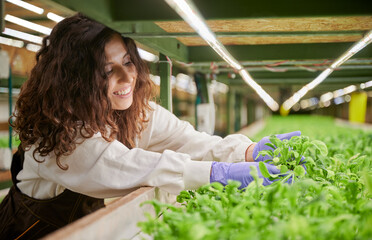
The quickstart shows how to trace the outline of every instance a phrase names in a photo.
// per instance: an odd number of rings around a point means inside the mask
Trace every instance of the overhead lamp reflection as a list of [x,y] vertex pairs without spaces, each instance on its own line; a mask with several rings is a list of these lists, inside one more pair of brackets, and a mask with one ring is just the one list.
[[42,37],[37,36],[30,34],[15,30],[7,28],[5,28],[3,32],[3,34],[15,37],[21,39],[38,44],[42,44]]
[[51,33],[52,29],[26,20],[20,18],[7,14],[6,14],[4,18],[5,20],[21,26],[38,32],[48,35]]
[[140,57],[146,61],[151,62],[157,62],[159,61],[159,57],[151,53],[140,48],[137,48],[139,53]]
[[26,49],[30,51],[36,52],[40,50],[41,48],[41,46],[39,45],[29,43],[29,44],[26,45]]
[[0,35],[0,44],[4,44],[10,46],[21,48],[24,46],[24,42],[19,40],[16,40],[8,38],[2,37]]
[[65,18],[63,17],[62,17],[54,13],[50,12],[47,14],[47,18],[48,18],[53,21],[57,22],[57,23],[63,20]]
[[350,95],[346,95],[344,98],[346,102],[350,102],[351,100],[351,96]]

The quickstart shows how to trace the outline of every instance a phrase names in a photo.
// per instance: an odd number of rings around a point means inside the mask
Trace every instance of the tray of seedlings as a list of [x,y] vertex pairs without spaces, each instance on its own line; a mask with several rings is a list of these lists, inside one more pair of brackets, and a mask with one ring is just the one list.
[[[268,133],[281,133],[296,130],[302,130],[301,136],[281,141],[271,134],[270,139],[274,150],[259,153],[270,157],[268,161],[282,171],[275,175],[270,174],[263,163],[259,167],[262,174],[275,182],[271,185],[263,186],[256,169],[252,169],[255,180],[247,188],[239,189],[240,183],[231,181],[225,187],[218,183],[213,183],[202,187],[194,191],[182,191],[177,197],[178,205],[162,203],[156,200],[145,201],[142,205],[150,205],[154,207],[156,214],[146,214],[146,220],[138,223],[142,231],[155,239],[302,239],[372,239],[372,133],[368,132],[348,129],[335,126],[333,120],[329,118],[313,117],[302,117],[284,118],[274,117],[266,123],[268,127],[257,135]],[[286,183],[289,178],[291,183]]]

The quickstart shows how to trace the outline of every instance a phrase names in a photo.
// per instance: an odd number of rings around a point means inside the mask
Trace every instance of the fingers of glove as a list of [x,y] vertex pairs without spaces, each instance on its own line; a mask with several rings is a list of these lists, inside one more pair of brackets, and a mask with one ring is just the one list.
[[[264,163],[267,169],[270,174],[279,174],[280,172],[280,171],[276,166],[266,163]],[[273,180],[273,181],[267,178],[263,177],[263,176],[260,170],[258,164],[257,167],[259,178],[263,179],[263,185],[266,186],[271,184],[275,181],[277,180]]]
[[[249,185],[254,179],[250,172],[251,170],[251,166],[257,167],[256,168],[258,173],[258,177],[262,179],[263,179],[263,185],[266,186],[271,184],[275,181],[278,181],[276,180],[272,181],[267,178],[263,177],[263,176],[259,168],[259,163],[255,162],[247,163],[248,162],[243,162],[241,163],[235,163],[230,166],[229,170],[228,179],[240,181],[242,184],[239,188],[243,188]],[[279,174],[280,170],[275,166],[267,163],[263,163],[267,166],[266,167],[270,174]]]
[[280,169],[279,169],[275,166],[271,164],[265,163],[264,163],[270,174],[278,174],[280,173]]
[[[255,146],[252,154],[255,162],[264,161],[270,159],[272,159],[268,156],[261,156],[257,157],[259,152],[263,150],[273,150],[272,148],[266,145],[266,143],[269,143],[270,141],[268,137],[263,137]],[[294,136],[299,136],[301,135],[301,131],[293,131],[295,132],[291,132],[282,134],[278,134],[276,135],[278,139],[282,140],[285,139],[289,139]]]
[[[267,178],[263,177],[263,176],[259,168],[257,168],[259,174],[259,178],[263,179],[263,185],[265,186],[269,185],[273,183],[273,181],[272,181]],[[276,174],[275,169],[274,171],[274,167],[276,170],[276,167],[270,164],[263,163],[266,165],[266,166],[269,172],[269,173],[274,174]]]
[[[247,162],[233,163],[217,162],[213,162],[211,171],[210,182],[218,182],[224,185],[228,185],[228,180],[233,180],[241,182],[241,186],[238,188],[244,188],[248,186],[254,179],[251,173],[251,165],[257,168],[259,178],[263,179],[263,185],[266,186],[271,184],[275,181],[279,180],[279,179],[272,181],[267,178],[263,177],[263,176],[259,168],[259,162]],[[264,162],[270,174],[279,174],[280,170],[275,166]],[[290,183],[292,182],[292,177],[285,182]],[[285,173],[283,176],[286,177]]]
[[257,158],[259,152],[263,150],[272,150],[272,148],[266,145],[265,144],[270,142],[268,138],[269,137],[264,137],[256,144],[253,150],[252,155],[255,162],[263,161],[271,158],[268,156],[261,156],[261,155]]
[[254,166],[258,167],[258,163],[250,162],[231,163],[217,162],[213,162],[211,171],[210,182],[218,182],[222,184],[222,185],[226,185],[228,184],[228,180],[233,180],[241,182],[241,186],[238,188],[243,188],[249,185],[249,183],[253,181],[255,179],[251,176],[250,171],[250,166]]
[[[280,172],[280,168],[279,170],[276,166],[269,164],[265,164],[270,174],[279,174]],[[264,179],[263,184],[265,186],[272,184],[273,182],[281,180],[281,179],[270,180],[261,176],[260,177]],[[292,175],[290,178],[285,181],[287,183],[292,183]],[[284,178],[289,174],[282,174],[281,176]]]
[[285,139],[289,139],[288,140],[292,137],[295,136],[299,136],[301,135],[301,131],[293,131],[295,132],[291,132],[282,134],[277,134],[276,137],[281,140]]

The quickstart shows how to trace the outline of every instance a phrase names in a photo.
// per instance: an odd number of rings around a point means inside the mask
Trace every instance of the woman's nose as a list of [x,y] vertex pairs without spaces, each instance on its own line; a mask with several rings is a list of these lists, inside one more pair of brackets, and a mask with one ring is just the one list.
[[127,72],[124,68],[125,67],[119,67],[120,69],[118,71],[118,81],[123,82],[130,82],[133,80],[131,80],[132,78],[131,73]]

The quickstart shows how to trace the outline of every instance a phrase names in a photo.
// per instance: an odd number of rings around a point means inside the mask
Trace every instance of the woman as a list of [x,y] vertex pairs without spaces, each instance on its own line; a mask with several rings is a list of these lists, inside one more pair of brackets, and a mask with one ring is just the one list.
[[[21,141],[20,149],[14,156],[11,169],[14,185],[0,207],[0,238],[34,239],[39,238],[83,216],[104,206],[102,199],[124,195],[140,186],[155,186],[171,193],[177,194],[184,189],[194,189],[214,181],[226,184],[228,179],[239,180],[245,188],[253,179],[250,173],[250,166],[257,167],[258,163],[252,161],[268,139],[264,139],[255,146],[247,137],[240,135],[230,135],[223,139],[195,131],[191,125],[178,119],[168,111],[151,101],[152,84],[147,67],[139,56],[134,41],[80,14],[59,22],[54,28],[50,36],[44,38],[42,48],[36,55],[37,62],[27,82],[23,85],[16,105],[14,127]],[[275,166],[267,165],[272,174],[280,172]],[[300,133],[296,132],[283,135],[282,138],[289,138]],[[268,179],[264,179],[265,186],[271,183]],[[263,161],[262,157],[258,157],[255,161]]]

